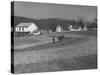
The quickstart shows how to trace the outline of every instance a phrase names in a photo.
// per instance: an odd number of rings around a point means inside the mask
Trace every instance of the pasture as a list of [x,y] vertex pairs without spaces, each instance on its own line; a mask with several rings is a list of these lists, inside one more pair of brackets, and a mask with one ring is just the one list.
[[[56,71],[73,70],[90,69],[96,69],[97,67],[97,32],[95,31],[82,31],[80,32],[70,32],[52,33],[43,35],[35,36],[19,37],[15,37],[14,42],[15,40],[14,49],[14,59],[15,73],[23,73],[40,72]],[[64,35],[65,37],[62,41],[58,41],[54,43],[52,43],[52,37],[61,36],[59,35]]]

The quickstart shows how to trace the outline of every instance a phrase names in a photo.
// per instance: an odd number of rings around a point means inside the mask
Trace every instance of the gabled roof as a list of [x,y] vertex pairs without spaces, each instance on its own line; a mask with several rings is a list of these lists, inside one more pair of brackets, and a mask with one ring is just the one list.
[[15,27],[26,27],[26,28],[34,23],[20,23]]

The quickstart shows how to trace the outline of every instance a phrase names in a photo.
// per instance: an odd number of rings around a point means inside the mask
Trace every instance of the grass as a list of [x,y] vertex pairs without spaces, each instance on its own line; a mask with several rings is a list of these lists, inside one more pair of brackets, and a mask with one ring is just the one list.
[[14,40],[14,45],[15,49],[17,46],[17,49],[19,49],[21,45],[22,48],[26,46],[26,47],[31,45],[32,46],[36,45],[37,44],[50,41],[51,38],[44,35],[40,35],[38,36],[34,36],[20,37],[15,37]]
[[[89,39],[79,38],[73,38],[69,37],[71,38],[66,38],[61,41],[60,41],[53,43],[52,42],[50,43],[43,44],[31,47],[29,47],[21,49],[15,49],[15,52],[21,51],[19,52],[23,51],[21,52],[28,51],[39,50],[43,50],[51,48],[57,48],[61,47],[59,48],[66,46],[67,45],[71,45],[76,44],[77,41],[77,44],[81,42],[89,41],[87,40]],[[75,42],[75,43],[74,44],[74,42]]]
[[[72,34],[76,34],[88,36],[93,36],[97,35],[97,30],[94,30],[90,31],[92,30],[88,30],[86,31],[68,31],[59,33],[55,32],[57,33],[51,33],[51,37],[53,35],[54,36],[61,35]],[[49,34],[49,36],[50,36],[50,35]]]
[[25,44],[31,44],[39,42],[42,42],[39,40],[27,39],[17,39],[19,40],[14,40],[14,44],[15,46]]
[[[14,58],[15,62],[15,73],[26,73],[37,72],[60,71],[71,70],[75,70],[92,69],[96,69],[97,67],[97,40],[96,35],[94,32],[93,34],[89,32],[83,33],[84,32],[76,33],[74,31],[74,34],[79,34],[83,36],[81,37],[79,37],[76,35],[78,37],[76,38],[66,38],[59,42],[59,41],[55,43],[49,43],[35,46],[26,48],[21,50],[15,50],[15,54]],[[82,33],[84,34],[81,34]],[[86,37],[83,37],[84,36]]]
[[[50,42],[45,45],[46,44],[44,44],[33,47],[23,48],[23,52],[24,51],[28,49],[30,50],[34,49],[32,50],[36,49],[36,50],[40,48],[44,49],[42,48],[46,49],[46,47],[51,48],[49,47],[54,47],[55,45],[60,46],[61,44],[65,45],[66,43],[67,42],[69,41],[70,43],[72,39],[73,42],[73,39],[77,40],[77,41],[81,39],[83,37],[85,36],[83,35],[88,36],[92,36],[97,35],[97,32],[95,31],[80,31],[82,32],[78,31],[74,31],[76,32],[66,32],[56,33],[52,33],[41,36],[34,36],[20,37],[15,37],[14,40],[14,46],[16,46],[20,45],[18,46],[22,45],[27,44],[25,45],[29,44],[33,44],[46,41]],[[59,42],[59,41],[54,44],[50,43],[51,41],[52,43],[51,37],[56,36],[62,36],[60,35],[65,35],[66,39],[65,37],[64,42],[62,41]],[[65,44],[64,43],[65,41]]]
[[59,59],[51,61],[38,63],[32,63],[23,65],[19,65],[15,66],[15,73],[26,73],[39,72],[43,72],[58,71],[72,70],[76,70],[91,69],[96,69],[97,67],[97,56],[95,55],[86,55],[88,56],[84,56],[76,57],[72,59]]

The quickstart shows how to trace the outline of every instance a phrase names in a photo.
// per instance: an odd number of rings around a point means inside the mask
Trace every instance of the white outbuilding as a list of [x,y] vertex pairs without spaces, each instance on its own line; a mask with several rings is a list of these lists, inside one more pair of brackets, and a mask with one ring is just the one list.
[[62,27],[58,25],[56,28],[56,32],[60,32],[64,30],[63,29]]
[[35,23],[20,23],[16,26],[15,31],[18,32],[24,32],[35,33],[39,33],[38,28]]
[[81,31],[83,29],[79,26],[75,26],[69,25],[68,29],[71,31]]

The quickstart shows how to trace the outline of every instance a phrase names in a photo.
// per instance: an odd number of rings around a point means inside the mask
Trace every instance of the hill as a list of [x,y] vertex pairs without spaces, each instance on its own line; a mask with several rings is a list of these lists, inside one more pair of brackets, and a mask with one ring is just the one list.
[[[71,20],[67,20],[60,18],[53,18],[39,19],[34,19],[22,17],[16,16],[11,16],[12,19],[14,19],[14,24],[13,23],[12,26],[13,28],[13,25],[15,26],[22,22],[31,22],[35,23],[38,27],[39,29],[48,30],[55,28],[57,25],[61,25],[62,27],[66,27],[67,25],[75,23],[75,21]],[[73,22],[72,23],[72,21],[73,21]]]

